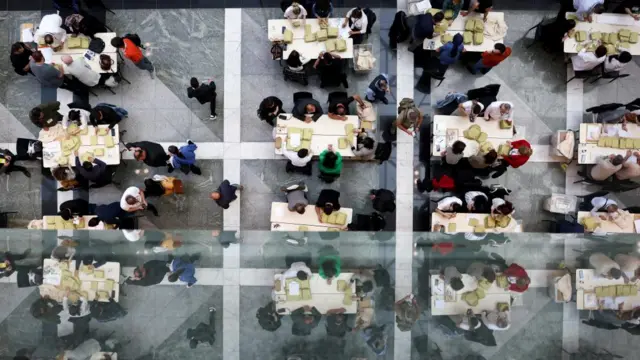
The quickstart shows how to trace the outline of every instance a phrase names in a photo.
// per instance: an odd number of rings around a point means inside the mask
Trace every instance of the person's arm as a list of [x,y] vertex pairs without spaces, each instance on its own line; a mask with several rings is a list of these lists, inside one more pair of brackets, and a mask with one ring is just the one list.
[[314,324],[315,324],[319,323],[322,317],[322,314],[318,311],[316,307],[315,306],[311,308],[311,312],[314,319]]
[[459,111],[459,112],[463,114],[463,116],[467,116],[469,115],[466,111],[465,106],[464,108],[464,103],[460,103],[458,107]]
[[408,135],[413,136],[412,132],[411,132],[406,128],[403,126],[401,122],[397,122],[396,126],[401,130],[408,134]]
[[313,68],[316,69],[317,69],[318,66],[324,54],[324,51],[321,51],[318,57],[314,63]]
[[352,9],[347,12],[343,21],[342,28],[343,26],[343,28],[347,26],[349,21],[349,18],[353,10],[354,9]]
[[315,209],[317,217],[319,222],[322,223],[322,209],[320,207],[316,206],[315,205]]
[[97,172],[101,174],[102,173],[106,170],[107,164],[101,160],[96,158],[93,158],[93,164],[95,164],[97,168]]
[[365,11],[362,11],[361,28],[359,32],[355,32],[364,35],[366,34],[368,23],[368,18],[364,12]]
[[414,125],[414,130],[415,132],[419,132],[419,130],[423,121],[423,115],[420,111],[419,114],[419,116],[415,124]]
[[140,190],[139,192],[140,200],[141,204],[144,204],[146,206],[148,204],[146,200],[146,198],[143,191]]
[[346,121],[347,119],[347,117],[345,116],[338,115],[331,112],[328,112],[328,117],[331,119],[335,120]]
[[625,12],[629,15],[631,16],[636,20],[640,20],[640,15],[636,14],[633,13],[630,8],[625,8]]
[[492,10],[492,7],[488,7],[490,8],[485,9],[483,20],[485,22],[487,21],[489,12]]
[[355,94],[351,97],[357,102],[360,107],[364,108],[366,105],[363,101],[361,97],[359,95]]

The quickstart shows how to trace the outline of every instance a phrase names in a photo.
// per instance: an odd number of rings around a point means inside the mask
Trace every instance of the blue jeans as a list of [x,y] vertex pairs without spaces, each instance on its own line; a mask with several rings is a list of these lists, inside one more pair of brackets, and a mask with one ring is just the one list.
[[[487,67],[482,63],[482,59],[481,59],[473,66],[472,71],[473,69],[473,74],[475,74],[480,71],[484,70],[488,70],[487,71],[491,69],[491,67]],[[482,72],[485,73],[487,72]]]
[[95,106],[104,106],[112,108],[120,117],[120,119],[121,119],[128,116],[128,111],[122,108],[116,106],[112,104],[104,103],[100,103]]
[[151,74],[154,70],[154,66],[153,65],[148,58],[144,57],[143,57],[141,61],[135,64],[139,69],[146,70],[150,72]]

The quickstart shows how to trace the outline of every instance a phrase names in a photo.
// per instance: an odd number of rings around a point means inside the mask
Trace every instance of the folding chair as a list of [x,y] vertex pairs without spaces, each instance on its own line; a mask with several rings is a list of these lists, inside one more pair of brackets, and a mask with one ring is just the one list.
[[347,92],[337,91],[329,93],[327,101],[327,103],[330,103],[335,100],[346,99],[348,98],[348,96]]
[[543,19],[535,25],[526,31],[522,38],[526,38],[530,31],[534,30],[535,28],[534,38],[532,42],[527,46],[526,47],[527,49],[532,47],[533,46],[540,40],[542,33],[542,26],[546,24],[544,24],[548,19],[544,16]]
[[301,100],[306,98],[310,98],[313,99],[313,95],[309,92],[305,92],[303,91],[301,92],[297,92],[293,94],[293,101],[295,105],[299,100]]
[[591,85],[597,82],[598,80],[603,79],[611,79],[608,83],[614,82],[615,81],[620,78],[624,78],[630,76],[630,74],[622,74],[621,75],[619,71],[608,72],[604,72],[604,69],[600,74],[595,80],[591,81]]
[[589,80],[589,78],[597,76],[602,76],[602,71],[600,67],[593,68],[595,69],[584,71],[574,71],[574,76],[568,80],[567,80],[565,84],[567,84],[573,80],[574,79],[578,79]]

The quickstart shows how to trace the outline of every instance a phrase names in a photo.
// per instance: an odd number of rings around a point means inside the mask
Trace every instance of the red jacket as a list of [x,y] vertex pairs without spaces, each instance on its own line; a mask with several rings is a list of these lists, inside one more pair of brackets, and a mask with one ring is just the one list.
[[489,67],[495,67],[504,60],[511,55],[512,50],[510,47],[506,47],[505,53],[499,54],[487,51],[482,54],[482,62],[484,66]]
[[[517,168],[525,164],[529,160],[530,156],[517,154],[515,155],[507,155],[502,159],[507,163],[513,168]],[[526,147],[531,149],[531,145],[525,140],[519,140],[511,143],[512,149],[518,149],[522,147]]]
[[[523,268],[517,264],[513,263],[502,273],[508,277],[523,278],[529,278],[527,273],[524,268]],[[528,289],[529,285],[528,284],[521,287],[516,284],[510,284],[509,289],[511,291],[520,292],[524,292]]]

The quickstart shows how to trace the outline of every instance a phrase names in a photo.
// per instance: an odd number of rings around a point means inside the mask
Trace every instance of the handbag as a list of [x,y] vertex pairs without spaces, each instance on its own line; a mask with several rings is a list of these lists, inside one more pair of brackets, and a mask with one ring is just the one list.
[[113,64],[113,60],[110,56],[105,54],[101,54],[99,58],[99,60],[100,68],[105,71],[110,71]]
[[282,60],[283,58],[283,47],[278,43],[274,43],[272,47],[270,53],[271,51],[272,59],[275,60]]
[[98,38],[93,38],[95,39],[92,39],[89,45],[88,49],[93,52],[99,54],[103,52],[105,48],[105,43],[102,39]]

